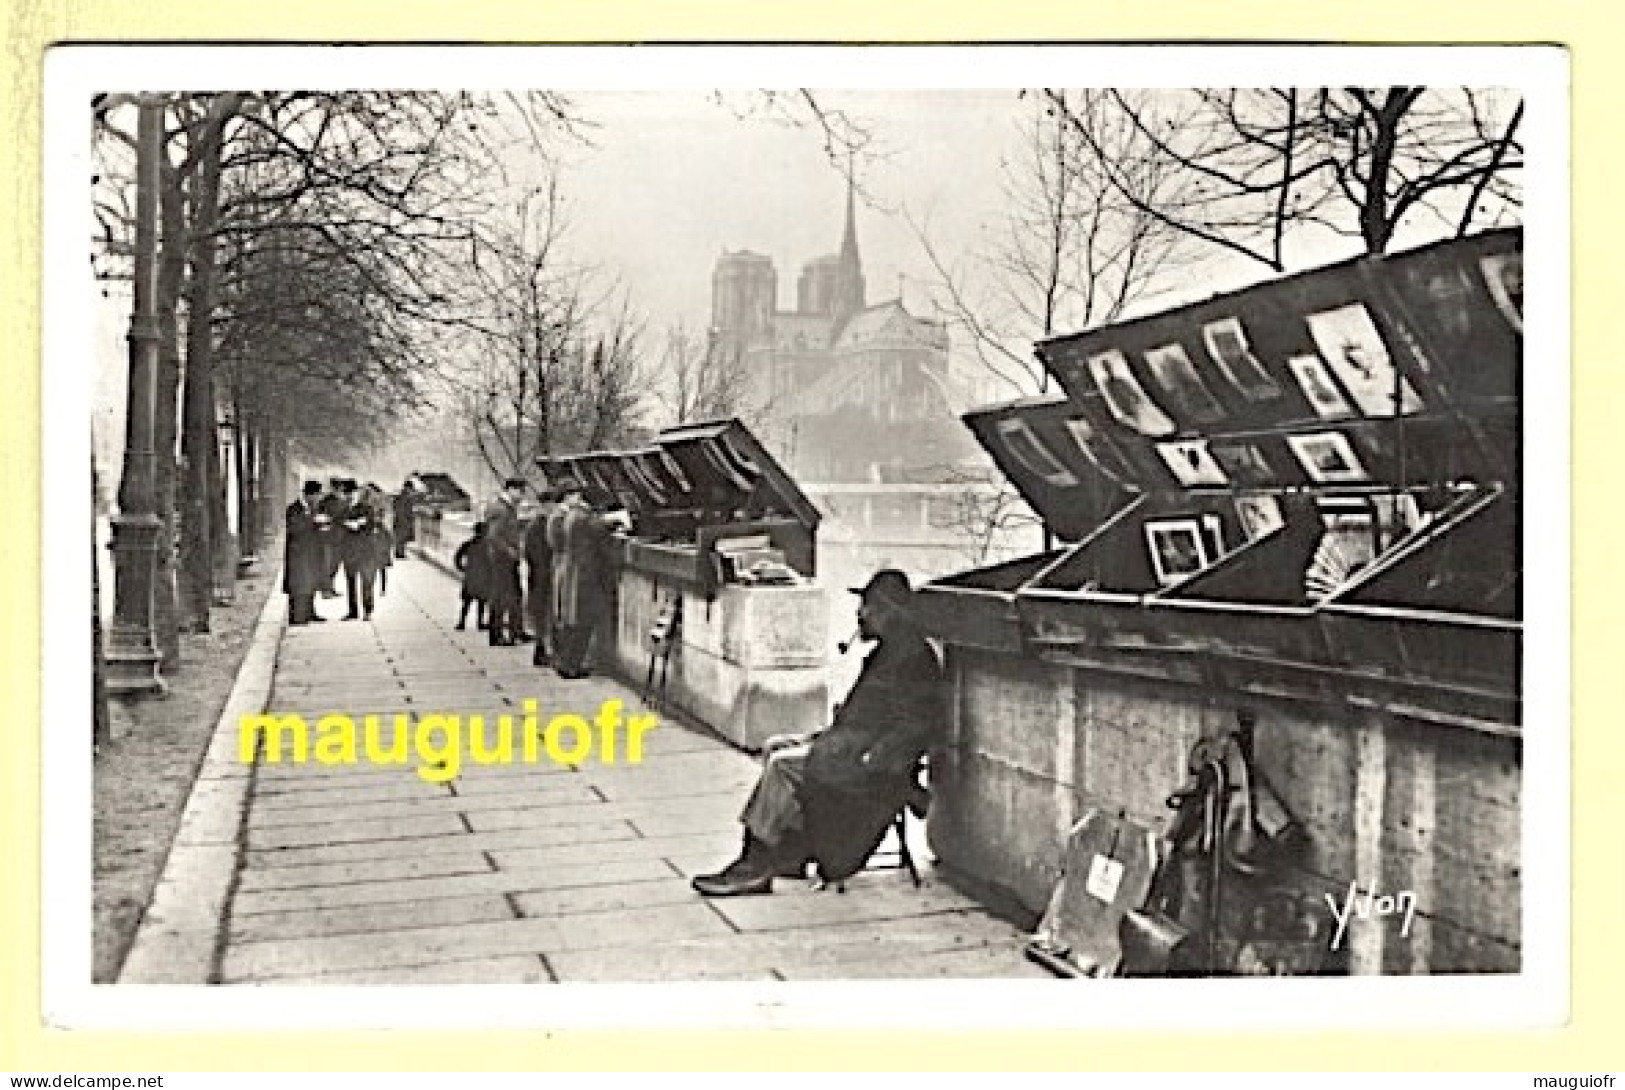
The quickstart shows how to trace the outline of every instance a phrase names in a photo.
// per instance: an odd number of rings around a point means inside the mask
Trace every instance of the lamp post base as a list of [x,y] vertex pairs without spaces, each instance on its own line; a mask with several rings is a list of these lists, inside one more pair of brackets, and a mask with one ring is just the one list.
[[158,672],[161,659],[154,640],[153,609],[154,564],[161,524],[153,515],[115,516],[112,521],[115,574],[114,617],[108,631],[105,655],[106,685],[110,697],[162,694],[166,687]]
[[149,645],[142,647],[138,637],[122,647],[118,632],[112,632],[105,655],[105,686],[109,697],[161,696],[167,692],[166,684],[158,673],[161,656]]

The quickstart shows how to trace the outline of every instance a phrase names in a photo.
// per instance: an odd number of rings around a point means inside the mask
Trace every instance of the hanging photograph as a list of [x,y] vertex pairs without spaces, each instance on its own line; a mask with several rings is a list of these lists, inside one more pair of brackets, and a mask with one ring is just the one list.
[[1080,454],[1105,475],[1115,480],[1122,481],[1133,477],[1133,472],[1124,461],[1119,451],[1107,440],[1098,434],[1092,424],[1084,417],[1068,417],[1064,423]]
[[729,487],[739,492],[748,492],[753,484],[753,478],[733,459],[731,450],[718,441],[713,439],[700,442],[700,447],[707,461],[719,474]]
[[1182,345],[1175,343],[1148,350],[1145,354],[1145,359],[1155,379],[1185,418],[1201,423],[1215,423],[1224,419],[1226,414],[1198,373]]
[[1277,476],[1261,449],[1255,443],[1232,440],[1226,441],[1213,440],[1208,445],[1208,450],[1225,475],[1233,481],[1242,485],[1261,486],[1276,483]]
[[1204,341],[1210,355],[1232,386],[1248,399],[1254,401],[1270,400],[1280,396],[1280,387],[1252,352],[1240,320],[1232,317],[1205,324],[1203,328]]
[[1227,551],[1223,531],[1223,521],[1219,515],[1211,513],[1202,515],[1200,520],[1206,547],[1207,555],[1217,560],[1225,555]]
[[693,492],[693,485],[686,475],[677,459],[665,449],[657,449],[655,453],[659,464],[671,480],[682,493],[688,494]]
[[1363,414],[1370,417],[1390,417],[1396,415],[1408,415],[1422,410],[1421,402],[1411,385],[1397,370],[1381,336],[1364,305],[1357,303],[1318,314],[1307,315],[1306,320],[1320,354],[1328,363]]
[[1521,252],[1486,256],[1480,259],[1480,264],[1488,290],[1497,308],[1516,332],[1522,334],[1523,277]]
[[1059,462],[1023,419],[1006,419],[998,423],[996,428],[1010,454],[1029,472],[1050,485],[1061,488],[1075,487],[1078,483],[1076,476],[1066,466]]
[[1414,496],[1407,493],[1371,496],[1369,501],[1376,514],[1377,522],[1384,544],[1388,545],[1403,538],[1423,525],[1425,519]]
[[1285,521],[1278,499],[1272,495],[1239,496],[1235,502],[1237,517],[1248,540],[1255,541],[1274,533],[1284,527]]
[[650,472],[639,455],[629,455],[622,461],[626,474],[643,494],[653,501],[653,505],[657,507],[669,506],[670,501],[667,491]]
[[1157,444],[1157,451],[1181,485],[1188,488],[1202,486],[1227,487],[1230,481],[1209,451],[1207,440],[1197,440]]
[[1154,571],[1159,584],[1165,587],[1183,581],[1206,567],[1209,560],[1200,522],[1193,518],[1147,522],[1145,530]]
[[1367,481],[1368,476],[1345,435],[1338,432],[1288,436],[1287,441],[1309,478],[1316,483],[1345,483]]
[[1306,399],[1322,419],[1343,419],[1353,416],[1354,412],[1327,372],[1323,361],[1317,355],[1295,356],[1287,362]]
[[1114,417],[1126,426],[1148,437],[1165,437],[1177,431],[1174,423],[1158,405],[1152,401],[1130,369],[1127,360],[1120,351],[1114,349],[1089,358],[1090,373]]

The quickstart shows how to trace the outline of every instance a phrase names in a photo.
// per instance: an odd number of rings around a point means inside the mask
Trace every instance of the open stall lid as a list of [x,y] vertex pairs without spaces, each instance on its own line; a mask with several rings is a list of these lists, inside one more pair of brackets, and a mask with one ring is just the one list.
[[804,493],[748,429],[736,419],[679,426],[658,434],[651,443],[656,459],[667,476],[684,487],[685,507],[730,514],[749,519],[791,518],[813,531],[822,517]]
[[1066,399],[1029,398],[973,411],[962,417],[977,439],[1021,495],[1060,539],[1078,542],[1133,499],[1139,490],[1136,482],[1141,474],[1127,462],[1122,452],[1076,404]]
[[631,512],[644,515],[692,515],[699,524],[752,518],[791,518],[812,531],[817,529],[819,512],[745,425],[738,421],[715,421],[670,428],[638,450],[604,450],[538,459],[536,463],[553,486],[570,483],[613,496]]
[[1486,485],[1515,483],[1519,461],[1522,334],[1522,233],[1508,228],[1386,257],[1366,257],[1247,288],[1158,314],[1040,343],[1036,351],[1078,411],[1121,455],[1140,489],[1150,493],[1306,489],[1321,491],[1438,487],[1468,481]]

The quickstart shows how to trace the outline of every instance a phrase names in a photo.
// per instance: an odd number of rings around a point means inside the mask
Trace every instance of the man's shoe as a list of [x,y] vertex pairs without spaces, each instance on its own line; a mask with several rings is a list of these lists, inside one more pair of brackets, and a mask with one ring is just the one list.
[[808,867],[812,860],[805,859],[798,862],[781,864],[777,867],[774,876],[780,878],[798,880],[805,880],[808,875]]
[[725,871],[719,874],[698,876],[692,879],[691,885],[701,895],[709,897],[722,897],[772,894],[773,874],[730,873]]
[[528,632],[517,632],[513,638],[516,643],[530,643],[535,641],[536,637]]

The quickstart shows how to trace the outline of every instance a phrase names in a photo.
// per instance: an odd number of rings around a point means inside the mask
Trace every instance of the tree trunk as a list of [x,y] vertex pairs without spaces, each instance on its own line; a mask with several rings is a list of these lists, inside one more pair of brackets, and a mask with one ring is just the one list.
[[218,529],[212,526],[211,508],[219,487],[212,327],[215,279],[215,223],[218,210],[222,134],[225,120],[236,107],[238,96],[222,95],[213,99],[199,135],[198,164],[193,190],[187,332],[182,449],[186,469],[183,510],[182,561],[182,605],[188,631],[208,632],[214,582],[214,550]]
[[[110,738],[110,720],[105,679],[104,652],[101,621],[100,564],[98,536],[94,526],[99,523],[99,517],[93,520],[91,538],[92,613],[91,628],[93,671],[93,748]],[[93,448],[91,460],[92,511],[100,516],[100,491]]]
[[243,415],[239,401],[235,416],[238,424],[236,453],[239,536],[239,547],[243,556],[258,556],[263,531],[259,521],[258,498],[258,437]]
[[179,173],[166,165],[162,168],[160,193],[161,241],[156,302],[160,339],[154,431],[156,513],[163,524],[156,554],[154,594],[154,630],[164,672],[173,674],[182,664],[177,593],[176,548],[179,522],[177,508],[177,416],[181,373],[177,310],[186,257],[184,194]]

